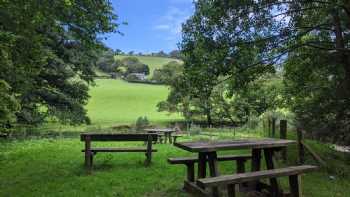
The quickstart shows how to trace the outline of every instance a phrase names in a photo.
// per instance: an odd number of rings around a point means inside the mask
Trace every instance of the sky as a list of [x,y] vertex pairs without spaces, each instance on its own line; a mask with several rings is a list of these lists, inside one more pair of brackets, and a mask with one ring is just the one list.
[[133,51],[137,53],[140,52],[145,53],[158,52],[162,50],[166,52],[177,49],[177,44],[181,39],[181,24],[184,22],[193,14],[194,8],[192,0],[112,0],[113,7],[115,12],[118,16],[118,23],[127,22],[127,25],[120,25],[119,30],[125,35],[121,35],[117,33],[103,35],[108,38],[103,41],[107,46],[113,49],[120,49],[125,52]]

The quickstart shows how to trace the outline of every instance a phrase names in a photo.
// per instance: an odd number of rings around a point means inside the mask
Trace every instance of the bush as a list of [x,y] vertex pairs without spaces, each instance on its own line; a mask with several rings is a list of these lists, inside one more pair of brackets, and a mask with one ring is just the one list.
[[139,131],[147,127],[148,125],[149,127],[149,122],[146,116],[142,117],[138,117],[138,119],[136,121],[136,130]]

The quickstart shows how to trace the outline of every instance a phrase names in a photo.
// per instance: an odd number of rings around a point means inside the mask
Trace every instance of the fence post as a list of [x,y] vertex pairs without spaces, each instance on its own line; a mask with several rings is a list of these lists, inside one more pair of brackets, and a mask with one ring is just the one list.
[[[283,139],[287,139],[287,120],[280,120],[280,138]],[[282,151],[282,157],[283,161],[286,161],[287,159],[287,148],[283,148]]]
[[272,122],[270,116],[268,119],[268,137],[271,137],[271,128]]
[[276,125],[276,118],[272,118],[272,137],[275,137]]
[[302,142],[303,138],[303,134],[302,129],[298,128],[297,129],[297,140],[298,152],[299,160],[299,164],[304,164],[305,160],[305,150]]

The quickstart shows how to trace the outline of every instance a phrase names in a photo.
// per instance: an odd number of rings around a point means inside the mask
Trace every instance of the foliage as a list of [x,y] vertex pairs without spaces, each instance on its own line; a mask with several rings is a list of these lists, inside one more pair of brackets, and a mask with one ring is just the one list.
[[136,121],[135,127],[136,125],[136,130],[139,131],[145,128],[149,125],[149,122],[146,116],[142,117],[140,115]]
[[[322,1],[267,1],[263,0],[253,1],[238,1],[200,0],[195,2],[195,12],[183,26],[183,40],[180,48],[184,58],[184,75],[191,88],[186,91],[191,98],[196,96],[204,106],[209,121],[209,116],[211,109],[210,97],[213,93],[214,87],[219,83],[226,82],[230,85],[226,88],[228,93],[234,96],[246,90],[252,82],[269,73],[283,72],[286,78],[285,82],[287,86],[285,100],[296,115],[299,125],[310,130],[316,130],[321,134],[328,137],[331,131],[334,141],[346,140],[348,144],[350,137],[349,132],[350,64],[349,41],[350,37],[349,30],[350,8],[348,2],[343,0],[337,1],[330,0]],[[328,131],[326,134],[320,131]]]
[[10,85],[10,94],[15,96],[21,106],[20,112],[16,113],[19,122],[34,124],[43,122],[47,118],[74,124],[88,122],[86,111],[83,106],[88,102],[88,84],[93,81],[95,63],[97,59],[95,50],[101,47],[98,36],[104,33],[115,31],[117,26],[115,22],[116,16],[112,11],[112,7],[110,1],[33,1],[18,1],[1,1],[0,6],[0,78]]
[[163,66],[162,68],[154,70],[152,80],[154,80],[156,82],[169,85],[174,83],[175,79],[180,75],[181,75],[183,70],[183,66],[179,63],[176,61],[171,61]]
[[120,64],[119,67],[125,67],[126,69],[125,76],[129,75],[131,73],[142,73],[146,75],[149,75],[150,71],[148,65],[141,63],[137,57],[136,57],[130,56],[132,57],[126,57],[120,60]]
[[97,61],[96,65],[100,70],[105,72],[108,73],[112,73],[117,71],[118,64],[119,63],[115,61],[114,56],[115,58],[115,53],[110,49],[105,49],[107,50],[103,50],[99,56],[98,60]]
[[16,118],[15,113],[19,111],[20,110],[19,106],[20,107],[18,102],[14,96],[15,95],[11,95],[10,88],[10,87],[5,81],[1,80],[0,81],[0,128],[4,128],[10,124],[16,121]]

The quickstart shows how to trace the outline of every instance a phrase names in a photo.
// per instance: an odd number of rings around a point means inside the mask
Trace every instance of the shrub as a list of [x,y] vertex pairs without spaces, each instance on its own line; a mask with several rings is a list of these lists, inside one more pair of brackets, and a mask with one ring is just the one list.
[[143,129],[147,127],[149,124],[149,122],[146,116],[142,117],[138,117],[138,119],[136,121],[136,130],[138,130],[138,131]]

